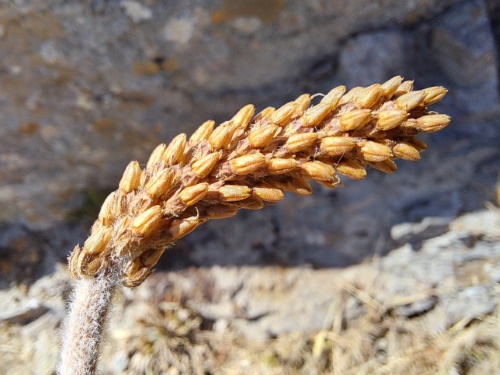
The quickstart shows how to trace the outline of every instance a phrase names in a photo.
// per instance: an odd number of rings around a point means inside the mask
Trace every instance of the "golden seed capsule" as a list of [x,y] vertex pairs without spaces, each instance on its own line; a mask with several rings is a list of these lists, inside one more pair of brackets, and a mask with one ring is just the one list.
[[257,197],[253,196],[250,197],[246,199],[235,203],[239,208],[253,210],[257,210],[262,209],[265,205],[263,201]]
[[390,158],[393,156],[391,148],[388,146],[377,142],[371,141],[367,141],[360,147],[360,151],[364,159],[368,161],[377,162],[385,160]]
[[397,89],[394,94],[394,95],[399,96],[410,92],[413,91],[414,85],[414,81],[412,80],[408,81],[404,81]]
[[164,248],[156,249],[150,249],[142,253],[139,258],[140,262],[143,267],[148,267],[150,268],[157,264],[158,261],[164,252],[166,248],[162,247]]
[[329,155],[332,156],[342,155],[349,151],[355,147],[356,143],[354,139],[350,137],[326,137],[321,139],[320,150]]
[[320,103],[325,103],[330,104],[330,111],[334,111],[337,107],[340,101],[346,90],[346,86],[338,86],[330,91],[330,92],[321,99]]
[[241,128],[246,129],[250,122],[253,116],[255,111],[255,107],[251,104],[245,106],[237,112],[231,120],[230,122],[236,126],[237,127]]
[[249,144],[254,148],[259,148],[264,147],[270,143],[281,129],[282,128],[278,126],[273,124],[269,124],[262,126],[252,130],[249,134],[248,137]]
[[331,105],[328,103],[319,103],[319,104],[310,108],[302,115],[301,120],[303,127],[307,127],[318,126],[329,113],[331,113]]
[[251,190],[248,186],[244,185],[224,185],[218,189],[218,193],[219,193],[222,200],[226,202],[231,202],[243,200],[247,198],[251,195]]
[[169,233],[176,239],[181,238],[190,233],[200,225],[201,221],[198,216],[193,216],[186,218],[173,220],[171,225],[169,229]]
[[267,160],[266,164],[268,171],[272,174],[281,174],[290,172],[298,166],[298,162],[294,159],[290,158],[273,158],[268,160]]
[[330,165],[320,161],[313,161],[304,163],[300,166],[303,172],[309,177],[317,181],[332,181],[336,179],[335,169]]
[[371,119],[371,110],[367,109],[358,109],[360,110],[355,110],[347,112],[341,115],[339,122],[339,126],[341,131],[345,132],[354,130],[362,127],[369,123]]
[[233,205],[225,204],[218,204],[207,209],[207,218],[210,219],[219,219],[228,218],[236,215],[239,208]]
[[439,86],[434,86],[436,87],[427,88],[422,91],[426,94],[424,101],[424,105],[427,106],[434,104],[437,102],[441,101],[443,97],[447,94],[448,90],[446,88]]
[[211,120],[209,120],[205,122],[193,133],[189,139],[189,145],[192,146],[197,143],[203,140],[207,140],[212,133],[214,129],[215,123],[215,121]]
[[226,122],[220,125],[214,129],[208,140],[210,144],[213,151],[222,149],[227,148],[230,143],[233,134],[236,128],[231,124]]
[[298,133],[290,136],[286,142],[284,146],[289,153],[295,153],[309,148],[314,144],[318,137],[318,133]]
[[252,188],[252,195],[264,201],[273,203],[281,200],[285,197],[283,191],[277,188],[266,186],[257,186]]
[[186,187],[178,194],[178,198],[182,201],[185,206],[187,207],[191,206],[195,204],[205,197],[209,186],[209,184],[205,182],[190,186]]
[[359,108],[365,108],[369,109],[373,107],[378,103],[384,92],[380,84],[373,84],[365,89],[359,93],[357,98],[353,100]]
[[137,161],[133,161],[128,164],[125,170],[121,180],[120,179],[119,187],[122,192],[126,194],[136,189],[139,185],[142,171]]
[[145,187],[148,195],[152,198],[158,198],[166,192],[170,187],[174,177],[174,173],[169,169],[163,169],[154,175],[148,182]]
[[407,141],[412,145],[420,152],[425,151],[428,147],[426,143],[415,137],[414,137]]
[[357,98],[359,93],[361,93],[364,89],[364,87],[355,87],[350,90],[340,99],[339,104],[339,105],[343,105],[348,103],[350,102],[355,98]]
[[379,112],[377,115],[376,128],[379,130],[386,131],[394,128],[401,124],[410,114],[404,110],[392,109]]
[[289,102],[276,110],[276,111],[271,114],[269,121],[274,124],[281,126],[283,126],[287,124],[292,118],[292,117],[295,113],[297,107],[297,103],[293,102]]
[[262,121],[265,119],[269,119],[270,116],[275,112],[275,108],[273,107],[267,107],[260,112],[254,117],[254,122]]
[[365,178],[367,174],[366,169],[364,165],[356,161],[352,160],[342,160],[336,168],[337,172],[338,172],[352,179],[356,180],[360,180]]
[[414,146],[407,142],[402,141],[397,144],[393,147],[393,152],[395,156],[409,161],[417,161],[421,159],[420,154],[417,148],[414,147]]
[[147,167],[145,168],[151,168],[159,162],[163,160],[163,156],[166,150],[167,145],[163,144],[159,144],[152,153],[147,163]]
[[425,92],[421,91],[412,91],[402,95],[394,102],[395,106],[401,110],[410,111],[418,106],[423,103],[426,96]]
[[292,177],[294,178],[290,178],[286,184],[286,190],[296,194],[304,196],[311,195],[313,191],[311,186],[310,185],[304,178],[298,177]]
[[205,178],[213,169],[218,162],[220,158],[220,152],[215,152],[207,155],[196,161],[191,165],[191,169],[194,174],[199,178]]
[[386,97],[386,98],[390,99],[401,85],[403,78],[400,76],[395,76],[387,81],[381,85],[382,90],[383,90]]
[[308,109],[311,103],[311,99],[309,94],[303,94],[296,99],[295,102],[297,104],[296,111],[294,115],[294,117],[298,117],[302,116],[304,112]]
[[182,161],[185,149],[186,143],[186,134],[181,133],[172,140],[165,151],[163,157],[167,165],[172,165],[178,163]]
[[87,264],[86,270],[86,274],[91,277],[96,275],[102,267],[104,259],[100,257],[97,258],[91,261]]
[[394,162],[393,160],[389,159],[379,162],[370,163],[371,166],[385,173],[387,173],[391,174],[397,171],[397,166]]
[[113,210],[112,212],[112,207],[114,203],[115,197],[118,194],[115,192],[111,192],[107,197],[103,203],[100,210],[98,217],[100,219],[110,220],[114,219]]
[[450,123],[451,119],[449,116],[442,114],[432,114],[421,117],[417,119],[417,128],[424,132],[435,132],[440,130],[447,126]]
[[133,219],[132,228],[133,232],[139,235],[144,236],[148,236],[156,229],[160,222],[162,217],[162,212],[160,206],[157,205],[150,208]]
[[256,171],[261,168],[265,165],[265,156],[259,152],[256,153],[245,155],[230,160],[230,167],[232,172],[237,175],[246,175]]
[[111,238],[113,232],[112,227],[107,227],[103,226],[90,235],[90,237],[86,240],[83,248],[86,253],[91,254],[99,254],[103,252],[106,248]]
[[80,279],[80,277],[78,267],[78,260],[79,256],[81,253],[81,249],[79,245],[76,245],[73,250],[70,256],[68,269],[72,278],[76,279]]

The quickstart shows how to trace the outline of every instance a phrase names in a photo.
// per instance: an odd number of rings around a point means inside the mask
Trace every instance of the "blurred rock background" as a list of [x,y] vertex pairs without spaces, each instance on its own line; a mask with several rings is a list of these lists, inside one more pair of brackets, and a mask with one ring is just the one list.
[[[317,185],[313,197],[289,197],[274,207],[256,212],[241,212],[231,220],[208,223],[177,244],[161,262],[155,277],[139,289],[124,292],[116,314],[122,326],[111,331],[112,340],[129,340],[136,324],[154,307],[166,316],[164,303],[178,303],[189,312],[183,319],[195,325],[181,334],[232,332],[242,340],[267,340],[300,331],[305,335],[333,327],[325,322],[337,293],[338,280],[345,271],[355,281],[373,273],[388,271],[390,280],[364,288],[390,305],[396,296],[434,291],[413,305],[401,304],[398,316],[406,318],[440,310],[446,316],[437,333],[467,318],[467,324],[485,315],[498,317],[499,226],[496,196],[500,177],[500,107],[499,90],[500,0],[463,0],[367,1],[229,0],[155,1],[95,0],[78,1],[0,1],[0,271],[0,336],[0,354],[8,374],[52,373],[57,357],[57,333],[70,285],[63,263],[75,244],[83,242],[105,196],[114,189],[129,160],[146,161],[152,149],[181,132],[190,133],[205,120],[225,121],[246,103],[277,106],[305,92],[325,92],[337,85],[368,85],[398,75],[414,80],[417,88],[442,84],[450,90],[446,98],[433,109],[453,116],[449,128],[423,138],[430,146],[419,163],[399,162],[399,173],[390,176],[371,170],[366,181],[344,181],[347,188],[330,191]],[[136,362],[149,363],[147,355],[135,360],[138,350],[124,350],[104,358],[103,373],[142,373]],[[188,351],[191,363],[218,363],[211,373],[240,373],[211,359],[215,350]],[[278,355],[270,362],[310,374],[311,368]],[[345,321],[364,314],[359,305],[342,298]],[[162,358],[183,373],[201,373],[202,369],[186,368],[181,355]],[[457,310],[484,301],[476,312],[456,318]],[[456,218],[467,213],[466,225],[457,229]],[[136,317],[127,316],[127,306],[134,306]],[[314,371],[332,370],[330,362]],[[446,298],[437,292],[448,285]],[[383,259],[367,266],[365,259]],[[255,361],[245,359],[256,372]]]

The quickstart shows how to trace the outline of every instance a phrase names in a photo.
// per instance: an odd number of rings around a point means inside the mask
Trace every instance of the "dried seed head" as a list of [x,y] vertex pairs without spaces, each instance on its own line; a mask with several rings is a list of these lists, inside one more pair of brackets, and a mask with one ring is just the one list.
[[102,226],[97,230],[90,235],[90,236],[85,242],[83,249],[86,253],[91,254],[99,254],[103,252],[106,248],[111,238],[112,234],[112,227],[106,227]]
[[377,162],[385,160],[391,158],[393,155],[390,147],[386,145],[377,142],[371,141],[367,141],[360,147],[360,151],[366,161]]
[[189,145],[192,146],[199,142],[203,140],[207,140],[212,133],[214,129],[215,123],[213,120],[208,120],[201,125],[192,135],[189,139]]
[[132,223],[132,229],[135,234],[142,236],[147,236],[151,234],[158,226],[162,217],[162,211],[160,206],[157,205],[150,208],[136,217]]
[[394,102],[395,106],[402,110],[409,111],[424,103],[425,98],[426,96],[425,92],[421,91],[412,91],[402,95]]
[[220,152],[215,152],[209,154],[194,162],[191,166],[192,173],[193,173],[200,179],[204,178],[213,170],[215,166],[218,162],[220,158]]
[[205,182],[190,186],[183,189],[179,192],[178,197],[186,208],[195,204],[205,197],[209,186],[209,184]]
[[370,163],[371,166],[383,172],[391,174],[397,171],[397,165],[392,160],[388,159],[380,162]]
[[350,137],[326,137],[321,139],[320,150],[328,155],[333,156],[342,155],[349,151],[355,147],[356,143],[354,139]]
[[253,187],[252,192],[253,196],[254,196],[264,201],[274,203],[279,201],[283,199],[284,198],[284,194],[282,190],[277,188],[261,185],[263,186],[257,186]]
[[247,175],[261,168],[265,165],[265,156],[259,152],[251,154],[244,155],[231,160],[230,163],[230,167],[232,172],[237,175]]
[[389,110],[382,111],[377,114],[376,128],[383,131],[386,131],[394,128],[401,124],[409,115],[408,111],[395,109],[391,109]]
[[186,143],[186,134],[182,133],[175,137],[168,146],[165,151],[163,157],[167,165],[172,165],[178,163],[182,161],[185,149]]
[[158,198],[167,192],[171,185],[174,177],[174,173],[169,169],[163,169],[153,176],[148,182],[145,187],[147,193],[152,199]]
[[331,104],[327,103],[319,103],[319,104],[310,108],[304,113],[300,119],[304,127],[310,127],[319,125],[323,120],[331,111]]
[[281,130],[282,128],[276,125],[272,124],[268,124],[263,126],[262,126],[252,130],[248,136],[248,141],[251,147],[255,148],[259,148],[267,146]]
[[272,175],[279,174],[287,173],[291,171],[297,167],[298,163],[295,159],[291,158],[274,158],[267,160],[266,164],[268,172]]
[[295,102],[290,102],[286,104],[279,108],[271,114],[269,121],[274,124],[281,126],[285,125],[291,120],[295,113],[297,108],[297,103]]
[[408,142],[401,141],[394,146],[393,147],[393,152],[395,156],[409,161],[417,161],[421,159],[418,149]]
[[354,160],[342,160],[336,168],[337,172],[338,172],[352,179],[356,180],[360,180],[365,178],[367,174],[366,169],[364,165]]
[[346,90],[346,86],[338,86],[330,91],[328,94],[323,97],[320,103],[325,103],[330,104],[330,110],[333,111],[336,109],[340,101]]
[[339,120],[340,130],[344,132],[350,131],[361,128],[367,124],[371,119],[371,109],[358,109],[360,110],[355,110],[347,112],[342,115]]
[[145,168],[149,169],[151,168],[159,162],[163,160],[163,156],[166,150],[166,145],[164,144],[159,144],[152,153],[147,163],[147,167]]
[[244,185],[224,185],[217,190],[222,201],[227,202],[233,202],[243,200],[247,198],[251,195],[251,190],[248,186]]
[[138,188],[140,181],[142,171],[137,161],[133,161],[128,164],[125,171],[121,180],[120,179],[119,187],[122,192],[126,194]]
[[421,117],[417,119],[417,125],[418,129],[424,132],[435,132],[443,129],[450,123],[451,119],[449,116],[442,114],[432,114]]
[[238,111],[236,115],[229,121],[237,127],[244,129],[246,129],[255,112],[255,107],[251,104],[249,104],[244,107]]
[[387,81],[381,85],[382,90],[383,90],[385,95],[388,99],[392,97],[401,84],[403,79],[401,76],[395,76]]
[[318,133],[297,133],[299,134],[294,134],[290,136],[284,146],[284,147],[288,153],[296,153],[306,149],[310,147],[314,144],[318,137]]
[[448,91],[446,88],[439,86],[434,86],[436,87],[427,88],[422,91],[426,94],[424,101],[424,106],[429,106],[436,103],[437,102],[441,101]]

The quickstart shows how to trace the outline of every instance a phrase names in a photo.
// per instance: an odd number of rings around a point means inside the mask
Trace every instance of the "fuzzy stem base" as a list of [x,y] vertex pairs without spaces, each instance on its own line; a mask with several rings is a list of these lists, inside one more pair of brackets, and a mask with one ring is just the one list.
[[106,273],[102,273],[93,279],[82,279],[77,281],[72,294],[71,303],[69,309],[69,314],[63,328],[63,343],[61,356],[61,360],[58,372],[59,375],[88,375],[95,374],[99,352],[99,347],[104,326],[107,314],[109,310],[111,299],[116,288],[116,281],[111,278]]

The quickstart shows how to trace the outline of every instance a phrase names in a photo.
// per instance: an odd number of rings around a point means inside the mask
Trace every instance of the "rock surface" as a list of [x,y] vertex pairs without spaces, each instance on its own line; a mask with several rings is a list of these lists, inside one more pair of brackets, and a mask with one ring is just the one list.
[[[420,163],[398,162],[399,172],[390,176],[371,170],[366,181],[344,181],[347,188],[331,191],[316,185],[313,197],[289,196],[277,205],[261,211],[239,213],[234,219],[207,223],[175,246],[162,260],[154,277],[140,289],[125,292],[117,302],[117,318],[109,334],[113,353],[106,352],[103,365],[108,373],[132,372],[144,360],[140,342],[161,343],[162,323],[148,321],[145,316],[185,322],[167,329],[179,336],[178,349],[189,332],[209,332],[211,338],[235,334],[248,342],[332,328],[377,312],[399,319],[429,319],[429,329],[441,332],[498,312],[500,269],[498,212],[483,210],[485,203],[497,200],[500,165],[499,89],[500,1],[446,0],[328,2],[220,0],[182,2],[93,0],[86,2],[21,0],[0,5],[0,302],[0,338],[9,345],[0,347],[1,373],[51,373],[57,360],[57,332],[71,285],[61,265],[77,242],[82,244],[104,198],[115,186],[130,159],[144,163],[154,147],[181,132],[191,132],[208,117],[223,122],[248,102],[260,107],[281,104],[305,92],[324,92],[336,85],[367,85],[399,74],[416,81],[417,87],[444,85],[450,92],[435,110],[452,115],[452,124],[442,132],[424,137],[429,146]],[[214,354],[204,345],[195,345],[191,354],[192,363],[202,367],[181,369],[185,360],[169,352],[164,363],[176,363],[181,373],[203,373],[203,357],[208,366]],[[296,338],[296,347],[282,346],[269,358],[311,374],[307,364],[295,362],[293,354],[311,346],[303,337]],[[182,306],[180,317],[172,313],[170,302]],[[238,359],[240,372],[255,361]],[[136,353],[123,346],[132,339]],[[389,352],[381,338],[380,352]],[[378,261],[368,264],[359,264],[370,258]]]

